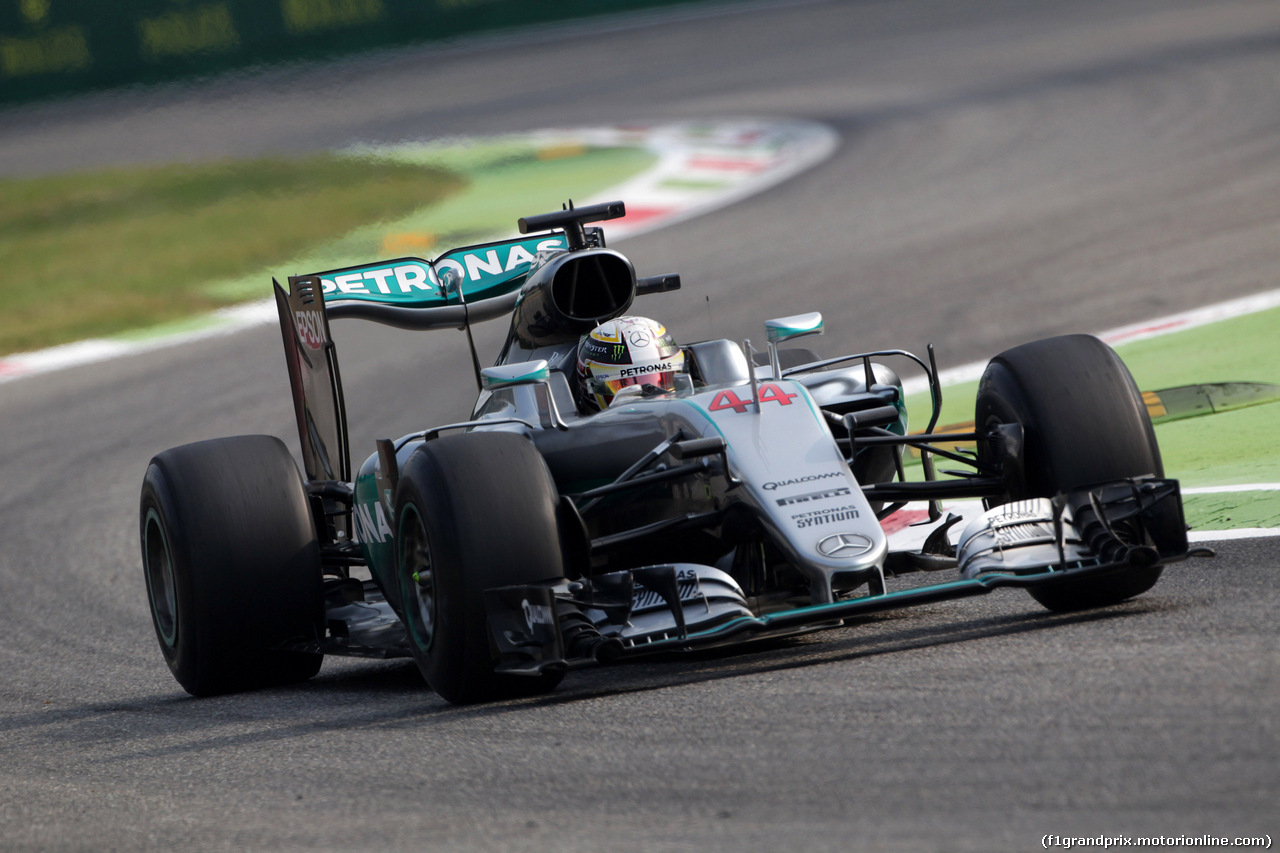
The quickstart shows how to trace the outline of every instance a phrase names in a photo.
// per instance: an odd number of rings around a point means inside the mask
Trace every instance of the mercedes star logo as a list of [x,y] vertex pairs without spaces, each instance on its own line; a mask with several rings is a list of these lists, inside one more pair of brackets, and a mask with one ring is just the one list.
[[817,546],[818,552],[827,557],[851,557],[860,555],[869,551],[873,546],[872,540],[864,535],[853,533],[842,533],[828,536],[822,539]]

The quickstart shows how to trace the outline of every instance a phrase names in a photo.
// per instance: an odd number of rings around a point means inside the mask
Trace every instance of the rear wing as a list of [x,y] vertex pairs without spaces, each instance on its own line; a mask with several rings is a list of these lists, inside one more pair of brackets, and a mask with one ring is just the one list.
[[543,234],[452,250],[433,261],[403,258],[288,278],[288,291],[273,281],[305,472],[308,480],[351,482],[349,442],[338,362],[329,327],[329,317],[360,317],[409,329],[462,328],[468,324],[510,314],[525,278],[551,255],[564,251],[567,244],[564,234]]
[[317,273],[328,314],[333,317],[359,317],[394,326],[412,329],[454,328],[510,314],[525,279],[552,256],[566,251],[568,242],[563,234],[544,234],[455,249],[432,261],[408,257]]
[[[329,327],[329,317],[360,317],[406,329],[469,328],[469,324],[512,314],[527,278],[558,254],[586,248],[604,248],[604,238],[600,228],[584,228],[583,223],[621,217],[625,212],[622,202],[610,202],[519,220],[521,232],[547,232],[451,250],[432,261],[407,257],[288,278],[288,290],[273,282],[307,481],[351,482],[349,438],[338,362]],[[656,277],[649,287],[653,293],[679,286],[674,276]],[[335,522],[344,533],[350,516],[338,516]]]

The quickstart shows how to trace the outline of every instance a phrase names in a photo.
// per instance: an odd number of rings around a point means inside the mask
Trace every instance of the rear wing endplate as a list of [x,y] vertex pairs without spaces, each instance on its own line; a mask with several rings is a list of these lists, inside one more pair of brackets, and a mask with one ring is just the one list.
[[328,480],[346,483],[351,481],[347,424],[335,346],[331,338],[319,276],[298,276],[288,278],[289,291],[273,281],[306,477],[311,482]]

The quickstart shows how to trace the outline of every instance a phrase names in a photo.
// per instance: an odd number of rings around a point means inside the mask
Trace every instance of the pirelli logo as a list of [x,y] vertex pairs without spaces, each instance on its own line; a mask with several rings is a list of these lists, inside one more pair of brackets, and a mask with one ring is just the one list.
[[800,503],[823,500],[831,498],[847,496],[851,494],[850,488],[846,487],[840,487],[822,491],[786,497],[777,499],[777,505],[784,506]]

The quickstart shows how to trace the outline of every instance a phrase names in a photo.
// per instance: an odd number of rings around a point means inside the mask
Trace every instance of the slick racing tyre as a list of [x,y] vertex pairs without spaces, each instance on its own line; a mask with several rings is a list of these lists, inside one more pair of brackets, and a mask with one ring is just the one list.
[[530,583],[565,575],[557,522],[558,494],[545,462],[528,439],[517,434],[476,432],[444,437],[425,443],[405,464],[397,488],[395,506],[397,568],[404,621],[413,654],[428,684],[449,703],[464,704],[538,694],[552,689],[561,681],[562,672],[531,677],[495,674],[483,591],[490,588]]
[[[1163,465],[1151,422],[1140,393],[1127,368],[1113,350],[1097,338],[1086,335],[1068,335],[1041,340],[1010,349],[993,358],[980,380],[974,421],[980,431],[1002,422],[1022,425],[1024,445],[1020,471],[1008,473],[1006,492],[992,505],[1033,497],[1050,497],[1069,490],[1137,476],[1163,476]],[[1146,591],[1154,585],[1163,569],[1155,566],[1130,568],[1099,579],[1086,579],[1030,589],[1031,596],[1052,611],[1065,611],[1110,605]]]
[[141,486],[140,531],[145,579],[153,622],[164,658],[180,685],[194,696],[208,696],[306,680],[318,672],[323,655],[285,650],[284,645],[316,641],[323,619],[322,584],[319,547],[302,481],[285,444],[272,436],[240,436],[201,442],[170,449],[152,459]]

